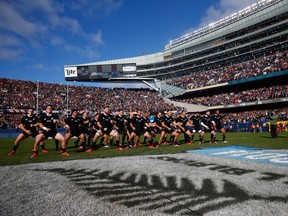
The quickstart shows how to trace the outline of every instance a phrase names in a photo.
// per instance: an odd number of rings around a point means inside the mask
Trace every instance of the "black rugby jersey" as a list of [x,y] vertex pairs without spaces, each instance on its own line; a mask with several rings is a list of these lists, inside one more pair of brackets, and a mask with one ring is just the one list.
[[[91,126],[93,128],[94,131],[96,129],[96,130],[99,130],[100,129],[97,123],[98,123],[98,120],[94,118],[92,121]],[[94,128],[93,128],[94,125]],[[94,129],[94,128],[96,128]]]
[[162,124],[162,118],[158,116],[155,116],[154,121],[152,122],[156,123],[159,127],[162,127],[161,122]]
[[197,129],[201,128],[200,127],[201,121],[201,116],[198,116],[194,115],[189,119],[192,120],[193,124],[193,127]]
[[143,116],[144,120],[144,127],[148,127],[145,125],[147,124],[151,127],[150,123],[150,119],[147,117],[148,118],[144,117]]
[[71,131],[76,132],[76,131],[80,131],[80,127],[83,123],[83,118],[81,117],[73,117],[71,116],[69,117],[64,120],[66,124],[70,127]]
[[99,117],[99,121],[103,129],[106,128],[111,129],[113,126],[112,122],[113,118],[113,116],[109,114],[107,115],[103,113],[101,113]]
[[215,122],[216,126],[221,126],[222,120],[222,116],[218,114],[214,114],[212,117],[212,120]]
[[90,125],[90,118],[79,117],[82,118],[83,123],[82,121],[82,127],[85,129],[89,129]]
[[59,118],[57,114],[53,113],[49,115],[48,115],[45,113],[43,113],[40,118],[40,122],[44,125],[43,126],[51,129],[51,131],[56,131],[57,129],[57,122],[54,122],[54,120],[59,120]]
[[163,115],[162,122],[163,123],[168,127],[171,128],[172,127],[172,123],[174,120],[172,116],[168,117],[166,114],[164,117]]
[[136,116],[134,119],[134,120],[133,124],[137,131],[139,131],[143,130],[146,122],[147,121],[143,118],[145,117],[140,116],[142,117]]
[[132,119],[130,116],[126,119],[127,121],[126,125],[127,129],[127,130],[131,131],[134,129],[132,129],[130,124],[132,123],[133,126],[134,122],[134,118],[136,117],[132,117]]
[[209,127],[210,129],[212,124],[211,120],[212,120],[210,116],[204,115],[201,120],[204,125]]
[[32,132],[36,132],[37,130],[36,126],[35,125],[39,122],[39,118],[36,116],[31,116],[25,115],[27,116],[23,116],[21,119],[21,124],[23,124],[24,128],[31,131]]
[[123,115],[124,116],[117,115],[114,117],[114,121],[116,122],[116,125],[119,131],[124,131],[125,129],[125,121],[126,117]]
[[186,127],[187,121],[188,123],[188,118],[186,116],[182,116],[180,115],[176,118],[176,122],[179,122],[183,124],[180,126],[185,127]]

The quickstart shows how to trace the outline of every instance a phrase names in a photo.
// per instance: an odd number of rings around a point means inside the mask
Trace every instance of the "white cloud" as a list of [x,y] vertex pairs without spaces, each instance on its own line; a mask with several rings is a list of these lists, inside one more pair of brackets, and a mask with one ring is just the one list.
[[8,47],[6,46],[10,47],[10,46],[14,47],[21,46],[22,44],[20,40],[14,36],[12,35],[13,36],[9,35],[10,36],[6,35],[0,35],[0,39],[1,43],[0,42],[0,47]]
[[20,49],[10,48],[5,48],[1,47],[0,52],[0,60],[13,61],[21,60],[22,59],[24,54],[24,50]]
[[45,70],[45,65],[42,63],[38,63],[34,65],[33,64],[32,68],[38,70]]
[[[95,32],[86,32],[79,21],[87,18],[86,12],[91,12],[90,16],[95,16],[95,14],[109,15],[113,11],[117,10],[122,5],[122,0],[75,0],[74,4],[70,1],[44,0],[35,1],[19,0],[15,0],[13,1],[0,1],[0,30],[2,35],[5,34],[6,36],[5,40],[2,40],[0,47],[5,47],[14,58],[20,58],[19,51],[22,47],[21,58],[25,57],[25,50],[32,49],[36,50],[38,52],[45,52],[47,44],[58,47],[60,47],[68,52],[72,52],[82,50],[84,45],[88,44],[96,48],[100,45],[104,44],[102,31],[100,29]],[[92,56],[97,56],[99,55],[88,50],[87,55],[88,59]],[[78,48],[75,44],[76,41],[83,46]],[[77,16],[75,16],[75,11],[77,7]],[[12,37],[9,41],[7,37]],[[13,56],[13,49],[15,49],[15,52]],[[77,5],[73,9],[73,5]],[[0,39],[4,37],[1,35]]]
[[71,54],[76,53],[80,56],[81,56],[90,60],[97,58],[100,56],[99,52],[97,52],[97,48],[90,46],[81,47],[72,45],[71,44],[67,44],[63,46],[64,51]]
[[34,23],[24,18],[21,13],[16,10],[13,7],[13,5],[2,1],[0,4],[1,11],[0,16],[0,29],[5,30],[8,32],[11,32],[16,34],[26,39],[30,40],[40,33],[41,33],[45,32],[46,28],[44,26],[40,25],[36,22]]
[[107,16],[114,11],[118,10],[122,4],[123,0],[96,0],[98,1],[92,0],[73,0],[71,3],[70,1],[71,7],[73,10],[81,12],[85,16],[88,18],[92,16],[94,17],[95,15],[100,17],[103,16]]
[[40,0],[36,1],[18,0],[17,1],[13,0],[16,2],[15,7],[19,10],[23,11],[25,13],[29,13],[33,12],[38,11],[42,13],[47,14],[59,13],[64,11],[64,8],[60,1],[50,0]]
[[50,44],[54,46],[60,46],[64,44],[65,42],[63,38],[57,35],[53,35],[50,40]]
[[102,32],[103,31],[99,30],[95,33],[90,35],[89,37],[91,37],[91,41],[95,43],[96,44],[103,44],[102,36]]
[[89,46],[87,46],[83,52],[83,55],[89,59],[90,60],[98,58],[100,55],[97,51],[98,50],[93,49]]

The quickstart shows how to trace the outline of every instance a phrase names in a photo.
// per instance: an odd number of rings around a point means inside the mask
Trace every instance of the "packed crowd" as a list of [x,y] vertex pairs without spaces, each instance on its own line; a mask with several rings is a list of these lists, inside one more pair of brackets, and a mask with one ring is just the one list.
[[[113,89],[93,87],[56,84],[39,82],[39,83],[28,81],[15,80],[0,78],[0,104],[2,109],[28,109],[29,107],[36,108],[37,104],[37,96],[38,98],[38,110],[45,110],[46,105],[52,105],[54,110],[56,110],[64,114],[68,110],[76,108],[82,111],[88,111],[92,113],[99,112],[105,106],[110,106],[112,113],[121,108],[125,108],[125,113],[138,107],[153,113],[157,110],[174,110],[181,109],[174,106],[173,104],[165,102],[163,98],[157,94],[157,92],[145,89],[132,90],[126,89]],[[0,125],[3,127],[10,127],[15,128],[19,123],[21,115],[5,114],[0,117]]]
[[288,121],[288,109],[287,107],[285,108],[278,109],[262,110],[253,110],[249,111],[241,112],[224,113],[222,114],[224,122],[231,123],[246,123],[259,122],[266,123],[269,121],[268,116],[269,113],[274,112],[277,114],[278,114],[279,119],[277,120],[282,121]]
[[194,98],[186,99],[180,101],[182,102],[201,105],[210,106],[237,104],[246,102],[257,101],[272,99],[288,97],[288,85],[275,85],[277,86],[266,87],[248,90],[243,91],[226,93],[209,96]]
[[20,123],[20,120],[23,115],[17,114],[3,114],[1,115],[0,116],[0,128],[5,129],[18,128]]
[[[143,89],[139,90],[119,89],[113,89],[93,87],[83,86],[77,86],[47,83],[40,82],[38,88],[38,110],[44,110],[47,105],[52,105],[55,110],[62,111],[67,109],[72,109],[76,107],[80,110],[88,110],[94,112],[99,112],[103,106],[108,105],[112,111],[125,107],[128,112],[136,107],[141,107],[145,110],[152,112],[156,109],[164,110],[169,109],[174,110],[178,108],[164,101],[162,97],[157,94],[157,92]],[[1,90],[0,100],[3,109],[10,109],[14,108],[19,109],[26,109],[30,107],[36,107],[37,99],[37,83],[29,81],[25,81],[5,79],[1,78],[0,80]]]
[[171,79],[166,80],[166,84],[174,85],[179,87],[192,89],[200,88],[205,86],[214,85],[226,82],[249,78],[267,74],[274,72],[282,71],[288,69],[288,51],[284,52],[278,53],[258,59],[250,61],[213,70],[201,71],[184,76],[179,77],[176,75]]

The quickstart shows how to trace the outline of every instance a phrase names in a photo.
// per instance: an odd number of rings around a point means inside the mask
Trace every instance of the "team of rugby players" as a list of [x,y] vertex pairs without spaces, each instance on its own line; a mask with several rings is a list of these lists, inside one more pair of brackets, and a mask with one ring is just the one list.
[[[174,147],[179,147],[179,143],[178,138],[180,134],[184,133],[185,142],[192,144],[195,134],[199,133],[199,145],[203,143],[204,134],[209,133],[211,134],[210,142],[216,144],[216,131],[220,131],[223,137],[222,141],[226,143],[226,131],[222,126],[222,118],[217,109],[212,116],[208,110],[202,117],[199,112],[188,118],[186,111],[182,110],[175,118],[170,110],[163,112],[158,112],[152,123],[149,117],[149,112],[140,110],[131,111],[126,118],[122,109],[119,110],[116,115],[112,115],[109,108],[105,107],[101,113],[95,114],[92,122],[85,111],[80,117],[78,110],[72,110],[71,115],[65,119],[63,123],[66,129],[66,133],[64,136],[56,130],[60,122],[58,115],[52,112],[52,107],[47,105],[46,110],[39,118],[34,114],[34,110],[30,108],[27,115],[21,118],[20,128],[22,131],[17,137],[13,146],[13,150],[7,155],[14,155],[21,141],[30,136],[35,140],[32,158],[37,157],[40,145],[42,153],[48,152],[45,148],[44,141],[50,137],[55,139],[56,149],[61,150],[63,156],[69,155],[66,149],[68,142],[72,136],[78,139],[73,143],[77,146],[80,141],[79,150],[87,152],[92,152],[102,145],[107,148],[111,147],[115,139],[116,149],[120,151],[141,145],[140,139],[143,135],[145,144],[148,138],[148,145],[150,149],[157,148],[162,144],[167,144],[169,134],[169,140]],[[154,143],[155,135],[159,135],[158,142]],[[59,140],[61,143],[61,149],[57,148]],[[98,138],[102,138],[98,144],[97,143]]]

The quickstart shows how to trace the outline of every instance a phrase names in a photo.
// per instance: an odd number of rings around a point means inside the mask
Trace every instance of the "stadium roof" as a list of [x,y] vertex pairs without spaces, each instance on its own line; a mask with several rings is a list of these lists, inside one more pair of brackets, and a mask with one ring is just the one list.
[[204,34],[209,33],[223,27],[236,21],[242,19],[267,7],[277,2],[281,1],[283,0],[262,0],[257,3],[255,3],[237,12],[233,13],[233,14],[222,19],[216,22],[211,23],[208,25],[189,33],[184,35],[179,38],[170,41],[168,45],[165,46],[165,49],[170,49],[180,45],[189,41]]

